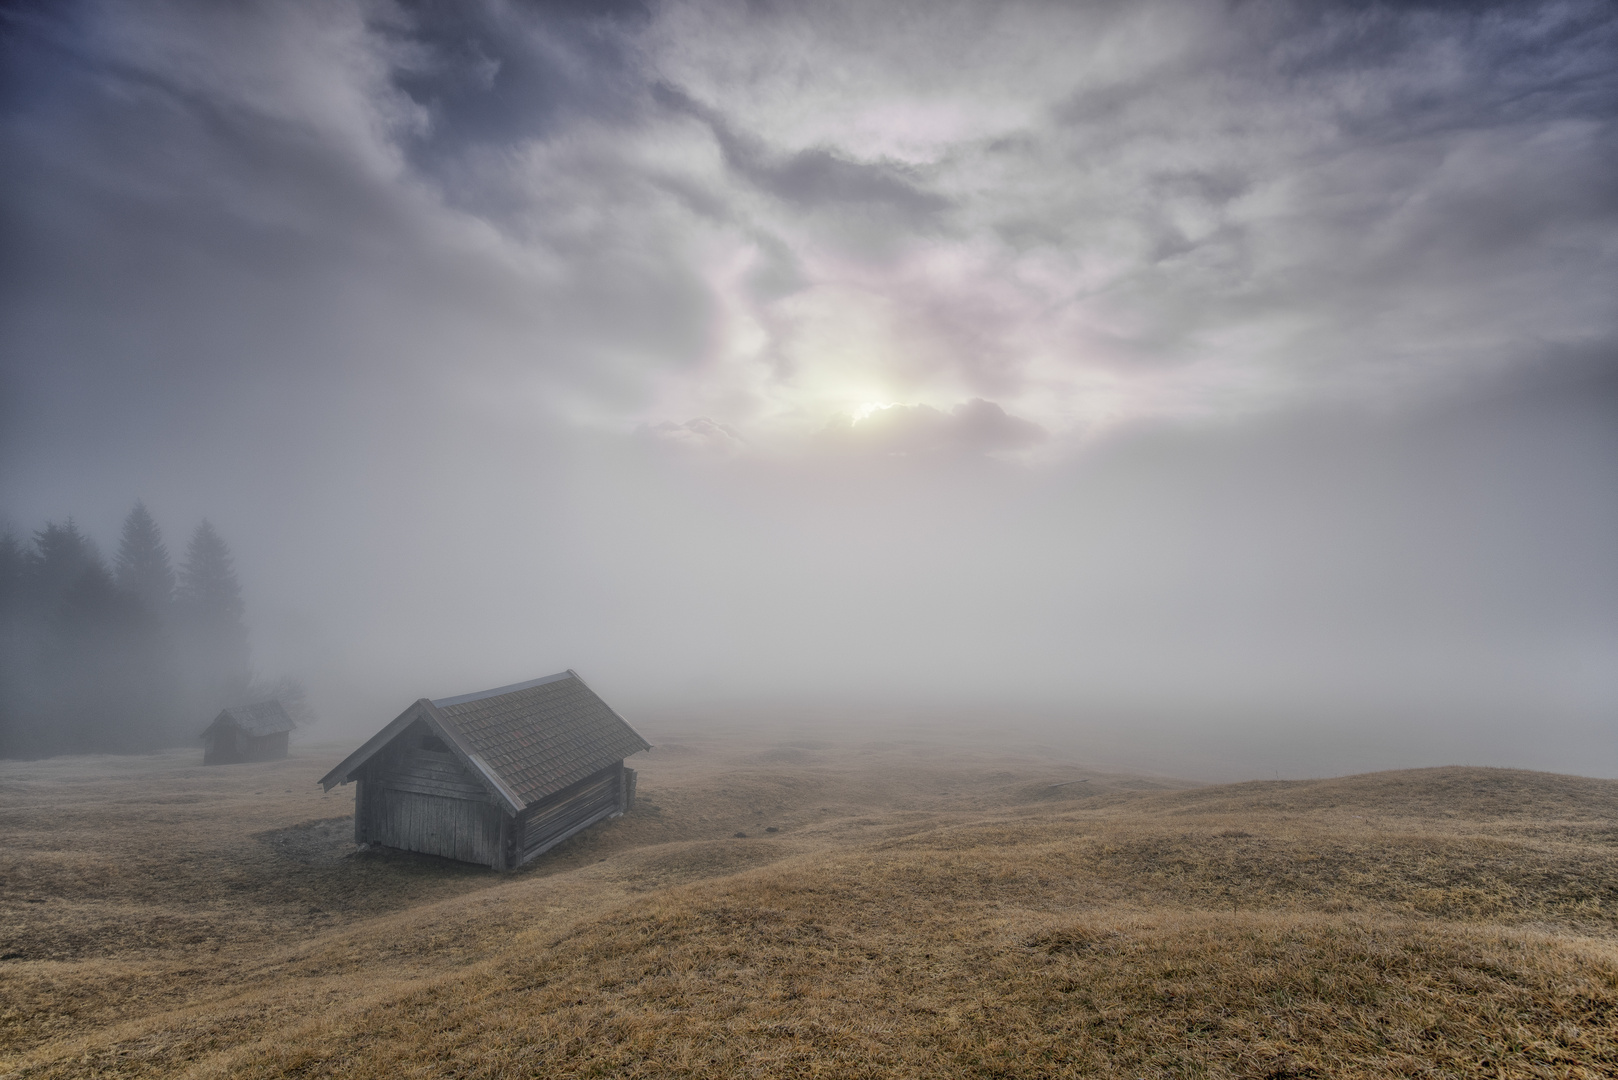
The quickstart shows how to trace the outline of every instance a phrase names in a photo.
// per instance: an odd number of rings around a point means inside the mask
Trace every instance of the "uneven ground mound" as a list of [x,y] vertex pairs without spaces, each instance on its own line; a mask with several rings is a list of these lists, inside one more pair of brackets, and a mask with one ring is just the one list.
[[1448,767],[1380,772],[1325,780],[1243,783],[1200,789],[1178,795],[1178,810],[1188,813],[1244,813],[1256,810],[1288,814],[1319,814],[1330,810],[1368,812],[1381,816],[1480,821],[1520,820],[1538,822],[1558,821],[1611,822],[1618,820],[1618,783],[1590,778],[1502,768]]
[[241,1075],[398,1076],[423,1067],[466,1076],[590,1075],[633,1076],[1219,1076],[1298,1077],[1453,1075],[1611,1076],[1618,1067],[1618,963],[1545,938],[1401,919],[1108,908],[1059,916],[991,898],[918,903],[915,865],[899,859],[883,865],[800,866],[640,904],[525,948],[465,978],[407,994],[354,1018],[236,1060]]
[[358,853],[348,840],[345,790],[323,797],[313,783],[331,754],[204,771],[180,756],[0,764],[0,986],[0,1076],[587,1076],[1588,1076],[1618,1076],[1618,783],[1504,770],[1446,769],[1202,788],[1090,772],[1043,758],[954,754],[916,744],[708,746],[695,737],[639,761],[641,802],[630,816],[598,826],[513,876],[402,853]]

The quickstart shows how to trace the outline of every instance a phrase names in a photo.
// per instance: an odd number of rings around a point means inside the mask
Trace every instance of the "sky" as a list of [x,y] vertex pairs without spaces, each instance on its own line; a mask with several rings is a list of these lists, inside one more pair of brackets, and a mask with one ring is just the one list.
[[139,497],[179,551],[196,520],[210,518],[237,555],[259,672],[300,678],[334,739],[376,728],[410,702],[575,668],[624,712],[670,729],[713,717],[1017,730],[1122,766],[1219,779],[1460,762],[1618,775],[1618,36],[1618,10],[1603,3],[464,2],[10,2],[0,12],[0,521],[20,534],[71,515],[106,547]]

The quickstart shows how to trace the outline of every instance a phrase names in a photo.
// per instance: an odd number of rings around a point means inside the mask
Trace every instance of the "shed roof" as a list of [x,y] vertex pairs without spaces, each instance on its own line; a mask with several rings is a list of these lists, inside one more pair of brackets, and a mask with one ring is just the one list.
[[651,747],[574,672],[570,671],[504,687],[432,701],[421,699],[321,779],[326,789],[348,781],[367,760],[419,718],[438,730],[494,795],[514,813],[637,752]]
[[204,731],[204,736],[222,726],[234,726],[252,736],[259,737],[292,731],[296,726],[277,699],[252,704],[235,706],[224,709]]

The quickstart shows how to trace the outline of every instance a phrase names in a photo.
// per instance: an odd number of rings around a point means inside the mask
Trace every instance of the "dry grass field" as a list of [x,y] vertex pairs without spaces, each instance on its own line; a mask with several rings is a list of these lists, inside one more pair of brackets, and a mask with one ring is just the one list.
[[1091,772],[1044,757],[955,752],[918,743],[776,744],[688,738],[641,756],[640,805],[512,875],[397,853],[356,851],[349,840],[352,788],[323,795],[314,781],[341,752],[301,750],[285,762],[202,769],[198,753],[0,763],[0,1076],[687,1077],[1618,1077],[1618,782],[1509,771],[1456,768],[1204,788]]

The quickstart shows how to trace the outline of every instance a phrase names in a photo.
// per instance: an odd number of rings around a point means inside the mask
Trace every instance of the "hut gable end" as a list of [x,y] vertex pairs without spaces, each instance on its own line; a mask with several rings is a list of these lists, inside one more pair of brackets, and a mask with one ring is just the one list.
[[360,768],[365,780],[379,788],[487,803],[496,801],[432,725],[417,717]]
[[[480,760],[461,734],[452,727],[429,699],[419,699],[319,781],[325,790],[358,779],[365,775],[381,775],[372,767],[378,757],[393,763],[413,739],[418,746],[428,737],[436,738],[450,755],[457,759],[465,774],[479,786],[482,795],[499,804],[509,813],[521,812],[523,804]],[[402,736],[413,729],[417,732],[410,738],[400,742]]]

